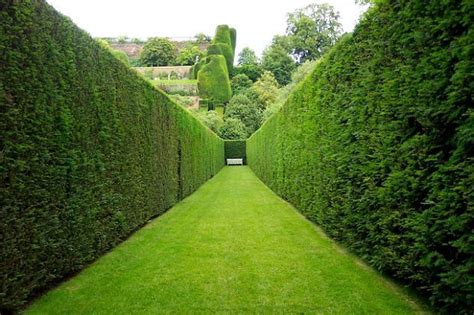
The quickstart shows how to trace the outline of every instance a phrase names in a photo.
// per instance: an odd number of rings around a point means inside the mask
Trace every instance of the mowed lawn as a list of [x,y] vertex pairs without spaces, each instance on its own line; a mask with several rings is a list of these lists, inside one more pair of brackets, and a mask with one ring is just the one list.
[[26,310],[26,314],[144,314],[167,313],[284,313],[361,314],[403,314],[420,313],[424,310],[400,289],[345,252],[268,188],[246,167],[227,167],[192,195],[139,231],[122,244],[73,278],[41,297]]

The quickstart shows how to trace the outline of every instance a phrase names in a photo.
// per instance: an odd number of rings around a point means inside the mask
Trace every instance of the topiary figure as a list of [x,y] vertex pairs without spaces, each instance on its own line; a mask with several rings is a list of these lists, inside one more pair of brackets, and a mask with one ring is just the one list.
[[230,100],[232,93],[225,57],[221,55],[211,55],[206,58],[207,63],[200,69],[197,76],[199,93],[200,97],[209,99],[215,103],[226,103]]

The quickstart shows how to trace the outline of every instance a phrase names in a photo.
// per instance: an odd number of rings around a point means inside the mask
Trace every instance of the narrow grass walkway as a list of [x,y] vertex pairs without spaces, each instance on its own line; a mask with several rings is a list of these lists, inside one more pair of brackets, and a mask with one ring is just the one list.
[[273,193],[246,167],[227,167],[192,195],[142,229],[121,245],[75,277],[43,296],[25,311],[29,314],[129,314],[184,313],[313,313],[336,314],[416,314],[422,310],[395,286],[343,251],[290,206]]

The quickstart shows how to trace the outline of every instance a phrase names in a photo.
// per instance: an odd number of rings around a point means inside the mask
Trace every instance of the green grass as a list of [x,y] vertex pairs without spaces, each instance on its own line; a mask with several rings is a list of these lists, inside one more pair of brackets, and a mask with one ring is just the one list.
[[336,314],[401,314],[420,313],[423,309],[399,288],[344,251],[269,189],[246,167],[227,167],[195,193],[143,228],[122,244],[75,277],[46,294],[27,309],[27,314],[134,314],[175,313],[313,313]]

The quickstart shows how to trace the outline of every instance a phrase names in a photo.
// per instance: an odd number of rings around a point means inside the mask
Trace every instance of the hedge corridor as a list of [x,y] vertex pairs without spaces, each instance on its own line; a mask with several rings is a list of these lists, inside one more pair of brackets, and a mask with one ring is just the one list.
[[0,2],[0,123],[1,144],[0,155],[0,248],[0,314],[16,310],[38,291],[79,270],[117,244],[152,217],[161,213],[191,193],[220,170],[224,164],[224,142],[187,112],[115,58],[88,35],[42,0],[17,1],[7,0]]
[[474,75],[474,1],[448,1],[386,0],[376,2],[359,24],[352,35],[347,35],[320,61],[315,70],[290,96],[283,108],[266,122],[247,142],[247,157],[249,166],[269,187],[294,205],[306,216],[324,228],[329,235],[342,243],[379,270],[389,274],[425,294],[440,313],[469,314],[474,308],[474,191],[474,116],[472,98]]

